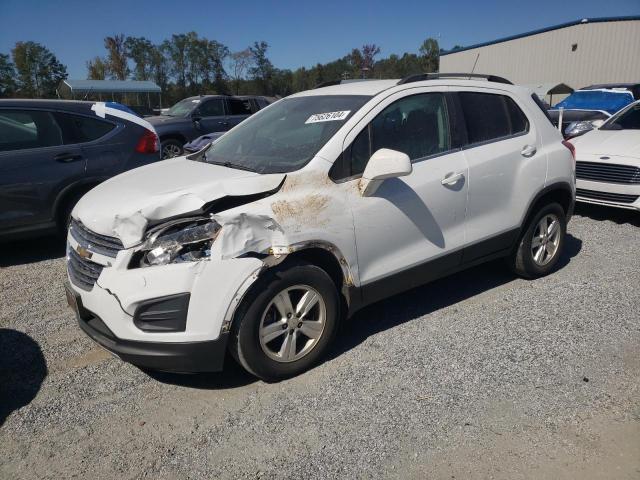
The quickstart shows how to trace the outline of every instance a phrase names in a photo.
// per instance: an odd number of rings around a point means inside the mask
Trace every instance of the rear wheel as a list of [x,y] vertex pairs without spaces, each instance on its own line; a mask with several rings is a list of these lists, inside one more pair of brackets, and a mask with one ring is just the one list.
[[239,310],[232,332],[230,347],[232,355],[244,368],[263,380],[276,381],[299,374],[313,366],[325,353],[336,330],[339,312],[339,297],[334,283],[326,271],[307,263],[296,263],[267,273],[248,294]]
[[183,153],[183,146],[181,142],[175,139],[166,139],[161,142],[161,159],[166,159],[181,156]]
[[561,206],[555,202],[541,208],[528,224],[520,240],[517,250],[512,254],[510,261],[512,269],[519,275],[526,278],[536,278],[546,275],[552,271],[557,264],[563,248],[566,234],[566,216]]

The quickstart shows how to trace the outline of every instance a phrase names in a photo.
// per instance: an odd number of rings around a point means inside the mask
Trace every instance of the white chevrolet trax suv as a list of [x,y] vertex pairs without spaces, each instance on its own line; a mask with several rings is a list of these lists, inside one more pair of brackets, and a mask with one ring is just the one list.
[[401,79],[335,84],[292,95],[265,108],[199,152],[130,171],[100,184],[81,199],[72,213],[67,252],[68,279],[67,296],[83,331],[118,357],[141,367],[180,372],[215,371],[222,369],[227,351],[248,371],[268,382],[288,377],[310,368],[326,353],[341,321],[363,306],[484,261],[505,257],[516,273],[530,279],[551,273],[561,254],[575,198],[574,155],[530,91],[495,76],[424,74]]

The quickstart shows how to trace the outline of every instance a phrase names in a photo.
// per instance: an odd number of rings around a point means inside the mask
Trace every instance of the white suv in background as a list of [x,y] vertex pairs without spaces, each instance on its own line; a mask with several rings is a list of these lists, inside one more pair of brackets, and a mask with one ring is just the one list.
[[505,256],[517,274],[532,279],[549,273],[559,260],[574,202],[574,160],[570,144],[565,144],[530,91],[490,75],[478,80],[459,79],[460,75],[426,74],[400,79],[337,84],[295,94],[260,111],[200,152],[134,170],[104,182],[84,196],[75,208],[68,238],[68,300],[75,310],[81,327],[90,337],[122,359],[143,367],[182,372],[221,370],[227,351],[252,374],[270,381],[298,374],[316,363],[326,351],[341,321],[363,306],[481,262]]

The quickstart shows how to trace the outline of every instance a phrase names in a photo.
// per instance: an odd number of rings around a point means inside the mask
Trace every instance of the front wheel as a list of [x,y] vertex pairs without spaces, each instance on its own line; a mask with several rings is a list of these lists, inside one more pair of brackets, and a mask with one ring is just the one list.
[[516,250],[510,258],[511,267],[517,274],[525,278],[536,278],[549,274],[555,267],[561,255],[566,235],[566,216],[561,206],[555,202],[542,207],[527,225]]
[[265,381],[275,381],[294,376],[310,368],[324,355],[335,333],[339,314],[339,299],[336,287],[329,275],[319,267],[300,262],[266,273],[248,294],[240,308],[232,330],[230,349],[234,358],[247,370]]

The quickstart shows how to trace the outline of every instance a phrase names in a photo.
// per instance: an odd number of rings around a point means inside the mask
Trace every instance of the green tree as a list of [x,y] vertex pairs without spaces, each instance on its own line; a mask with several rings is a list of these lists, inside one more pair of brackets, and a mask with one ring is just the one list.
[[247,48],[247,49],[230,54],[229,58],[230,66],[230,73],[232,81],[233,81],[235,94],[238,95],[240,91],[240,86],[241,82],[245,77],[251,65],[252,59],[252,52]]
[[438,72],[439,68],[439,60],[440,48],[437,40],[433,38],[427,38],[420,47],[419,50],[421,57],[421,61],[425,73]]
[[117,35],[111,36],[104,38],[104,44],[107,51],[107,63],[108,71],[111,77],[118,80],[125,80],[128,78],[130,71],[127,59],[127,53],[125,45],[125,38],[123,34],[119,34]]
[[16,89],[15,77],[16,75],[14,66],[10,59],[9,55],[5,54],[0,54],[0,97],[9,97],[13,95]]
[[106,61],[102,58],[97,56],[93,59],[86,62],[87,72],[87,78],[91,80],[104,80],[107,75],[107,66]]
[[169,63],[170,73],[176,80],[176,86],[181,95],[184,96],[186,92],[188,64],[187,52],[189,44],[189,37],[184,34],[173,34],[170,40],[165,40],[162,44],[162,48],[168,57]]
[[29,41],[25,42],[17,42],[12,52],[13,60],[18,77],[17,90],[21,96],[43,98],[54,96],[58,85],[61,81],[67,78],[66,66],[59,62],[55,55],[45,47],[38,43]]
[[130,37],[130,36],[125,39],[124,44],[127,57],[132,60],[134,65],[133,72],[133,78],[136,80],[150,80],[153,75],[153,58],[156,48],[153,43],[144,37]]
[[264,41],[254,43],[253,47],[248,47],[253,57],[253,65],[251,68],[251,74],[258,88],[258,93],[269,95],[273,95],[272,80],[274,72],[274,68],[272,62],[267,58],[268,43]]

